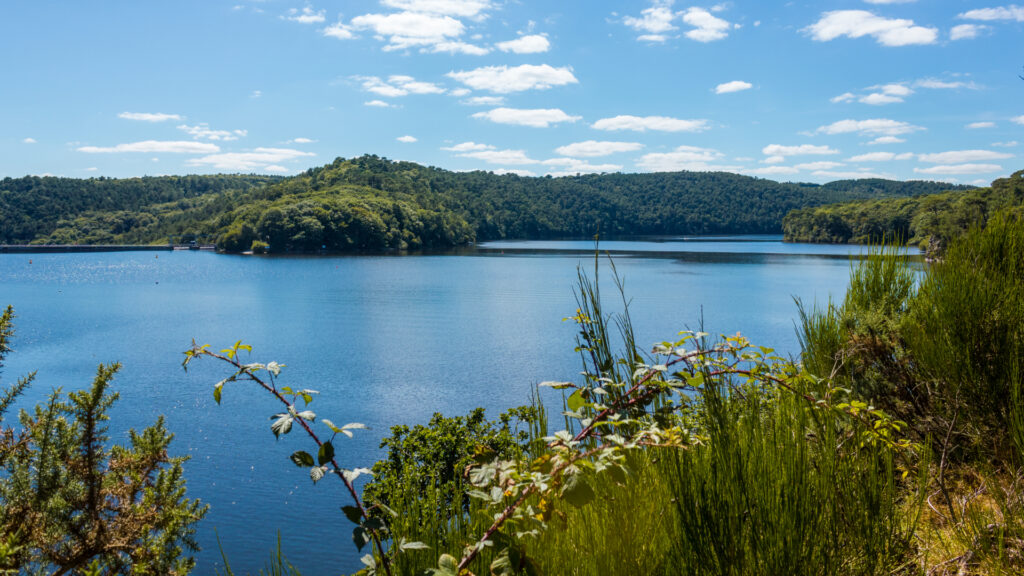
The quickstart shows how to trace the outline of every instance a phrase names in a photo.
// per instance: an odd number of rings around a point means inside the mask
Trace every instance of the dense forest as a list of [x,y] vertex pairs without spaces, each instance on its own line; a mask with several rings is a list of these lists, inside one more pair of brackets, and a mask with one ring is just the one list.
[[932,249],[946,245],[973,225],[985,223],[994,213],[1004,209],[1020,209],[1024,204],[1024,171],[1018,171],[1010,177],[995,180],[990,187],[970,190],[956,190],[938,194],[920,194],[908,197],[852,201],[834,205],[802,208],[789,213],[783,220],[784,240],[796,242],[848,243],[868,243],[888,239],[896,239]]
[[791,210],[845,201],[931,194],[957,187],[942,183],[847,180],[822,185],[784,183],[727,173],[692,172],[583,175],[556,178],[501,175],[481,171],[461,173],[368,155],[334,162],[285,179],[250,176],[199,176],[119,180],[40,178],[6,179],[0,183],[0,242],[70,244],[132,243],[166,243],[170,238],[197,237],[209,239],[226,251],[270,248],[273,252],[366,249],[409,249],[455,245],[492,239],[588,236],[600,231],[604,235],[780,233],[784,216]]

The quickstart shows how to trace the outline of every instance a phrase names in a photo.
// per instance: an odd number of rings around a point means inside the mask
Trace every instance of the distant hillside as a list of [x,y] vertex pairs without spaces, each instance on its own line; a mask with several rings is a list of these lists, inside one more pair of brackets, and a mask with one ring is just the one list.
[[984,223],[995,211],[1024,207],[1024,171],[1018,171],[1010,177],[995,180],[990,187],[954,191],[938,194],[921,194],[910,197],[855,201],[840,204],[797,209],[785,216],[783,227],[786,242],[865,243],[886,239],[897,238],[923,246],[929,244],[942,246],[975,223]]
[[[250,176],[181,177],[180,181],[209,178],[220,185],[207,189],[139,189],[139,180],[100,180],[32,179],[38,200],[52,206],[48,219],[30,230],[0,222],[0,240],[57,243],[161,243],[171,236],[200,235],[213,239],[225,250],[246,250],[256,241],[269,243],[272,251],[375,249],[399,249],[455,245],[491,239],[606,235],[781,233],[783,217],[793,209],[845,201],[929,194],[954,188],[945,183],[872,180],[841,181],[823,185],[782,183],[728,173],[689,172],[585,175],[556,178],[498,175],[488,172],[456,172],[371,156],[336,161],[290,178],[273,179]],[[9,188],[23,189],[25,179],[0,181],[0,198],[7,198]],[[77,204],[69,199],[77,195],[75,182],[91,193],[94,200]],[[18,198],[26,213],[40,211],[30,194]],[[99,202],[93,189],[99,185],[110,191],[112,201]]]

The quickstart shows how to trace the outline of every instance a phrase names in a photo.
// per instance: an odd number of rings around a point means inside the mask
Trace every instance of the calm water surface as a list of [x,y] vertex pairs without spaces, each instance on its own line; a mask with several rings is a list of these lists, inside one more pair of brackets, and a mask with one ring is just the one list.
[[[309,448],[297,433],[275,442],[267,418],[279,409],[271,400],[244,384],[228,385],[219,408],[212,399],[212,385],[227,374],[219,365],[201,363],[185,374],[179,364],[192,339],[221,349],[241,338],[254,346],[252,361],[285,363],[282,384],[322,390],[312,409],[336,422],[363,422],[373,429],[337,444],[342,467],[368,466],[381,455],[376,445],[391,425],[424,423],[433,413],[460,414],[482,405],[492,414],[526,402],[533,382],[574,379],[580,368],[573,347],[574,327],[561,319],[575,312],[573,289],[577,266],[593,266],[593,243],[581,241],[494,242],[454,254],[399,256],[244,257],[195,252],[0,255],[0,304],[14,304],[18,317],[14,349],[2,373],[3,383],[36,369],[38,379],[20,406],[40,401],[52,388],[76,389],[88,385],[99,362],[122,361],[111,433],[120,442],[130,427],[143,428],[163,413],[176,436],[172,451],[193,457],[187,464],[188,494],[212,505],[200,528],[199,574],[211,574],[220,563],[215,529],[236,572],[257,571],[270,553],[279,529],[285,550],[305,575],[334,574],[359,566],[347,523],[337,507],[348,502],[339,481],[312,486],[306,473],[287,461],[291,451]],[[819,302],[843,296],[855,247],[784,244],[775,236],[601,242],[625,279],[640,343],[672,339],[678,331],[703,324],[708,333],[742,333],[785,354],[798,353],[793,297]]]

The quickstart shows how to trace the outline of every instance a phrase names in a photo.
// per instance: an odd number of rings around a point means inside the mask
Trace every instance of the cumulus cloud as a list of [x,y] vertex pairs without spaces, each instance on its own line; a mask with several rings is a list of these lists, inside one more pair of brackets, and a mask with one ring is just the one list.
[[682,119],[660,116],[650,116],[642,117],[627,115],[620,115],[614,117],[601,119],[595,122],[591,127],[598,130],[613,131],[628,130],[642,132],[648,131],[681,132],[700,132],[709,129],[709,120],[701,119]]
[[195,154],[206,154],[219,152],[220,148],[216,144],[202,142],[188,141],[164,141],[149,140],[122,144],[111,147],[86,146],[78,147],[76,151],[87,153],[172,153]]
[[977,122],[973,122],[966,125],[965,126],[966,129],[981,129],[992,128],[997,125],[993,122],[989,121],[981,121]]
[[475,106],[496,106],[504,103],[504,97],[498,96],[474,96],[476,97],[471,97],[463,101],[464,104]]
[[495,43],[495,46],[503,52],[509,52],[519,54],[530,54],[547,52],[550,47],[550,41],[543,35],[535,34],[533,35],[525,35],[513,40]]
[[490,145],[468,141],[448,147],[441,147],[442,150],[458,152],[465,152],[485,150],[491,150],[496,147]]
[[1018,116],[1011,118],[1011,121],[1015,123],[1020,125],[1024,125],[1024,115],[1020,115],[1022,116]]
[[736,80],[717,85],[714,91],[717,94],[732,93],[750,89],[754,86],[748,82]]
[[510,174],[522,177],[533,177],[537,174],[529,170],[523,169],[497,169],[490,171],[496,175],[503,175]]
[[835,103],[844,103],[853,101],[857,99],[857,97],[854,93],[850,92],[845,93],[837,96],[830,99],[830,102]]
[[320,30],[324,36],[331,37],[342,40],[352,39],[356,37],[350,28],[341,22],[339,22]]
[[652,6],[642,10],[640,17],[627,16],[623,18],[623,23],[641,33],[638,39],[642,41],[657,42],[664,42],[667,38],[666,33],[679,29],[672,23],[676,16],[672,9],[673,0],[655,0]]
[[1024,7],[1013,5],[1007,6],[977,9],[972,10],[959,14],[956,18],[972,20],[989,21],[1007,20],[1011,21],[1024,22]]
[[979,36],[984,31],[988,30],[988,26],[973,24],[961,24],[953,27],[950,32],[950,40],[973,39]]
[[499,66],[488,66],[466,71],[449,72],[447,76],[473,89],[490,91],[496,93],[504,94],[529,90],[541,90],[559,86],[579,83],[569,67],[556,68],[546,64],[540,65],[524,65],[510,67],[505,65]]
[[27,137],[22,140],[23,143],[28,144],[34,144],[38,142],[35,139],[30,137]]
[[925,168],[915,168],[914,173],[937,175],[960,175],[990,173],[998,172],[1002,171],[1002,167],[994,164],[987,164],[967,163],[969,164],[947,165],[941,165]]
[[743,170],[744,173],[763,176],[784,175],[794,174],[798,173],[801,169],[791,166],[770,166],[764,167]]
[[532,159],[522,150],[514,150],[508,149],[504,150],[488,149],[482,150],[474,150],[457,153],[457,156],[476,159],[493,164],[518,165],[538,164],[536,160]]
[[228,171],[253,171],[258,170],[273,171],[280,167],[279,163],[304,157],[316,156],[314,153],[284,148],[264,148],[260,147],[248,152],[239,152],[212,154],[187,160],[187,164],[191,166],[199,166]]
[[395,107],[395,106],[385,101],[381,100],[372,100],[364,102],[364,106],[386,108]]
[[572,116],[559,109],[517,109],[501,107],[484,112],[478,112],[471,116],[475,118],[485,119],[495,123],[504,124],[546,128],[553,124],[568,122],[572,123],[582,118],[578,116]]
[[485,12],[493,7],[493,3],[489,0],[381,0],[382,5],[404,11],[457,17],[474,18],[481,16]]
[[867,143],[870,145],[895,144],[904,143],[907,141],[904,139],[893,136],[880,136]]
[[196,139],[202,139],[218,141],[233,141],[238,139],[247,135],[247,130],[242,130],[238,129],[230,131],[226,130],[212,130],[207,123],[202,123],[192,126],[183,124],[176,127],[181,130],[190,135]]
[[709,42],[723,39],[727,37],[729,30],[734,26],[725,20],[717,17],[704,8],[690,7],[683,15],[682,20],[695,28],[684,33],[690,39],[701,42]]
[[413,136],[409,135],[404,135],[396,138],[397,141],[403,143],[414,143],[419,140]]
[[960,164],[1007,159],[1015,155],[1007,153],[985,150],[960,150],[958,151],[950,151],[938,153],[922,154],[918,157],[922,162],[940,164]]
[[580,174],[611,172],[617,172],[622,170],[623,166],[615,164],[592,164],[587,161],[574,158],[561,157],[545,160],[540,163],[546,166],[552,166],[561,169],[548,172],[551,176],[562,176]]
[[933,78],[919,80],[914,83],[915,87],[931,89],[964,89],[977,90],[982,88],[973,82],[953,81],[942,80]]
[[325,10],[316,11],[310,6],[308,5],[300,10],[294,8],[290,9],[285,17],[288,20],[304,24],[312,24],[323,23],[325,20]]
[[716,150],[691,146],[679,146],[675,150],[665,153],[648,153],[641,157],[636,164],[641,168],[648,171],[662,172],[686,170],[693,171],[738,171],[741,167],[716,165],[724,155]]
[[873,38],[881,45],[892,47],[936,43],[938,36],[938,29],[915,25],[914,20],[886,18],[865,10],[841,10],[822,13],[820,20],[802,30],[817,41],[830,41],[840,37],[859,38],[867,35]]
[[1016,141],[1002,141],[1000,142],[995,142],[991,144],[994,147],[1016,147],[1019,143]]
[[806,144],[793,146],[787,145],[771,144],[766,146],[762,149],[762,153],[769,157],[782,157],[802,155],[832,155],[837,154],[840,152],[826,145],[814,145]]
[[173,120],[178,121],[183,118],[177,114],[155,113],[127,112],[122,112],[118,114],[119,118],[138,121],[151,122],[155,123]]
[[365,14],[353,18],[349,24],[349,28],[357,30],[370,30],[376,37],[387,41],[384,51],[400,50],[433,45],[449,41],[459,37],[464,33],[465,27],[462,22],[450,16],[419,12],[404,11],[390,14]]
[[887,178],[891,179],[892,175],[868,171],[867,169],[858,171],[836,171],[824,170],[812,172],[812,175],[823,178],[840,179],[852,179],[875,178]]
[[312,143],[317,142],[312,139],[303,137],[299,137],[291,139],[287,143],[304,144]]
[[794,167],[800,170],[812,171],[829,170],[844,166],[845,164],[841,162],[829,161],[817,161],[815,162],[802,163],[794,165]]
[[392,75],[385,80],[375,76],[357,76],[353,78],[360,82],[363,90],[385,97],[399,97],[411,94],[440,94],[445,92],[444,88],[429,82],[416,81],[414,77],[403,75]]
[[555,152],[563,156],[576,157],[596,157],[605,156],[617,153],[636,151],[644,148],[643,144],[635,142],[601,141],[589,140],[588,141],[578,142],[562,146],[555,149]]
[[872,91],[871,92],[858,98],[859,102],[871,105],[879,105],[904,102],[905,98],[915,93],[911,88],[904,84],[898,83],[891,83],[889,84],[873,86],[867,89]]
[[913,153],[902,153],[898,154],[890,152],[874,152],[854,156],[849,158],[848,161],[853,162],[881,162],[897,160],[907,160],[915,158]]
[[422,50],[437,53],[443,52],[453,54],[459,53],[478,56],[490,53],[491,49],[460,41],[450,41],[433,44],[429,49]]
[[889,119],[879,119],[857,120],[848,119],[835,122],[831,124],[819,127],[815,132],[833,135],[837,134],[858,133],[864,135],[871,135],[894,136],[912,133],[924,129],[906,122]]

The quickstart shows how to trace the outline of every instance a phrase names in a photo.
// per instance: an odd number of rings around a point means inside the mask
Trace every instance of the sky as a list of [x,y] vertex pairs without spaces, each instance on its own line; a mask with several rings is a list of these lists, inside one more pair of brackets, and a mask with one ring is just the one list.
[[983,185],[1024,167],[1024,6],[975,0],[840,0],[785,2],[744,0],[705,4],[667,0],[314,0],[240,0],[64,1],[0,2],[0,176],[49,175],[80,177],[224,173],[295,174],[338,158],[371,154],[455,170],[481,170],[528,175],[691,170],[734,172],[781,181],[823,182],[858,177],[937,180]]

